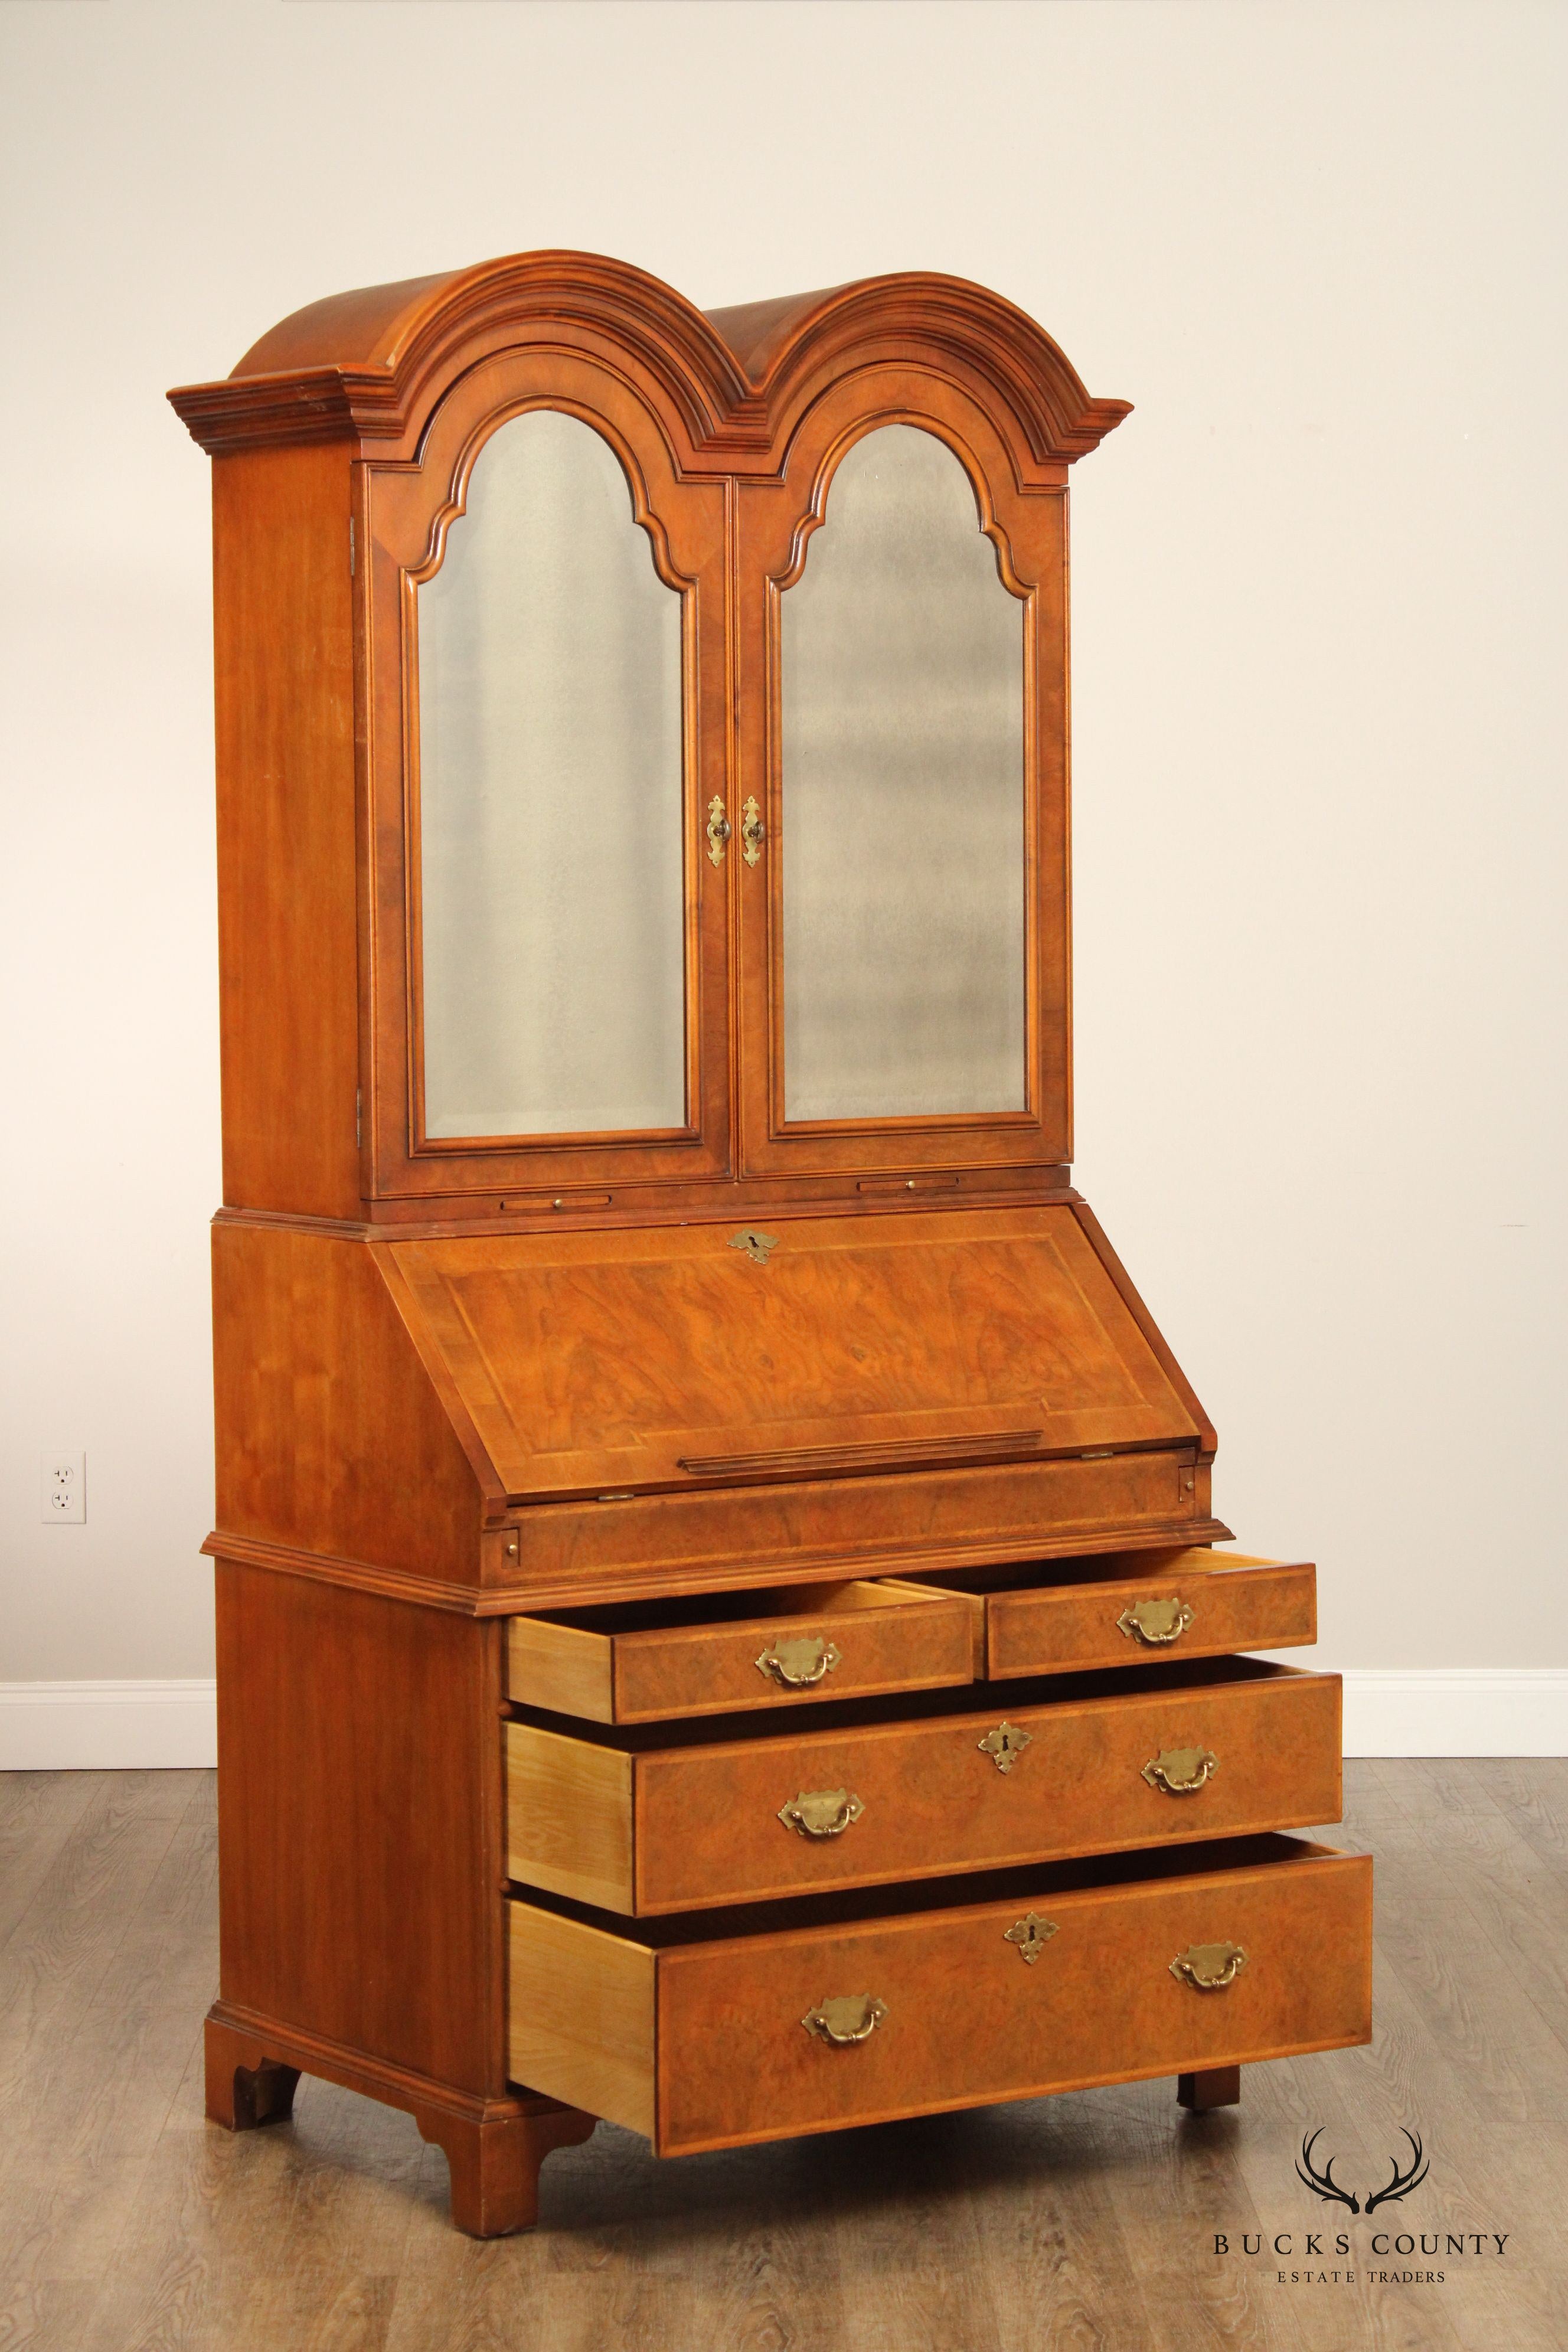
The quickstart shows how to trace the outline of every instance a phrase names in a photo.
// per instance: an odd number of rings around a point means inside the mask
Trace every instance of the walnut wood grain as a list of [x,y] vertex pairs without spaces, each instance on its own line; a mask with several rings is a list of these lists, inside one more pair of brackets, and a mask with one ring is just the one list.
[[[852,1696],[967,1683],[973,1671],[973,1625],[984,1604],[968,1597],[857,1580],[729,1597],[728,1602],[674,1601],[580,1613],[575,1622],[517,1617],[509,1622],[508,1692],[520,1704],[602,1722],[635,1722],[733,1712],[789,1711]],[[780,1643],[801,1638],[819,1643],[820,1680],[785,1684],[758,1663]]]
[[214,467],[216,725],[224,1200],[260,1208],[340,1217],[358,1215],[362,1192],[355,1101],[360,1084],[353,622],[349,561],[351,467],[342,445],[228,455]]
[[[1313,1643],[1316,1639],[1315,1569],[1309,1563],[1286,1564],[1189,1548],[1175,1551],[1152,1550],[1141,1558],[1112,1554],[1092,1561],[1093,1580],[1077,1581],[1068,1566],[1059,1580],[1037,1586],[1016,1582],[1017,1570],[1007,1571],[1008,1589],[984,1593],[988,1674],[994,1678],[1057,1672],[1068,1667],[1112,1667]],[[1191,1612],[1191,1621],[1166,1644],[1149,1644],[1124,1630],[1121,1620],[1143,1600],[1182,1601]]]
[[216,1570],[223,2000],[473,2096],[500,2096],[501,1960],[495,1894],[501,1878],[501,1785],[498,1746],[500,1627],[220,1561]]
[[[651,1930],[625,1937],[655,1968],[649,2056],[658,2071],[654,2141],[660,2154],[682,2153],[1155,2074],[1203,2074],[1295,2051],[1344,2047],[1370,2037],[1371,1869],[1365,1858],[1278,1839],[1275,1859],[1226,1869],[1222,1846],[1194,1874],[1041,1893],[1037,1902],[1058,1929],[1032,1965],[1005,1937],[1026,1897],[818,1927],[807,1925],[726,1937],[722,1913],[670,1937]],[[529,1979],[536,1937],[557,1970],[581,1983],[589,2006],[608,1937],[603,1928],[516,1900],[510,1907],[511,1968]],[[518,2011],[511,2026],[511,2066],[562,2098],[581,2096],[582,2061]],[[812,2036],[800,2021],[826,1995],[872,1992],[888,2014],[863,2042],[835,2049]],[[1248,1963],[1225,1990],[1198,1993],[1172,1975],[1169,1961],[1190,1945],[1224,1939],[1244,1947]],[[647,2130],[628,2108],[609,2119]]]
[[[1021,1430],[1038,1429],[1042,1453],[1100,1452],[1196,1443],[1197,1426],[1068,1208],[935,1212],[889,1221],[790,1220],[761,1265],[721,1225],[386,1245],[510,1496],[531,1499],[689,1481],[692,1464],[726,1454],[772,1456],[726,1481],[786,1476],[792,1452],[804,1476],[816,1469],[810,1449],[992,1439],[1014,1448]],[[569,1319],[577,1342],[569,1352],[549,1342]]]
[[[1144,1686],[1074,1696],[1074,1684],[1006,1686],[987,1701],[939,1694],[889,1717],[886,1703],[849,1710],[883,1718],[778,1734],[760,1725],[747,1737],[675,1746],[662,1731],[571,1735],[536,1724],[509,1723],[505,1735],[514,1800],[508,1813],[508,1867],[513,1879],[570,1894],[581,1863],[567,1825],[578,1822],[584,1847],[616,1855],[610,1893],[586,1898],[638,1916],[840,1887],[886,1884],[1076,1854],[1111,1852],[1321,1822],[1338,1817],[1341,1785],[1339,1679],[1280,1667],[1225,1665]],[[849,1791],[863,1810],[843,1834],[819,1838],[791,1832],[778,1814],[800,1791]],[[1219,1766],[1195,1793],[1172,1796],[1145,1779],[1143,1767],[1165,1750],[1210,1749]],[[1028,1741],[1004,1773],[979,1744],[1004,1719]],[[523,1792],[543,1781],[552,1794],[533,1811]]]

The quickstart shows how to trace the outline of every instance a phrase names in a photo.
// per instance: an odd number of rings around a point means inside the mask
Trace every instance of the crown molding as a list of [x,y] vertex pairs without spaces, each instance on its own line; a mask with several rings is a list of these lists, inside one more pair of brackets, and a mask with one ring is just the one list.
[[934,367],[1009,410],[1041,478],[1059,479],[1064,465],[1089,451],[1130,410],[1126,402],[1093,399],[1057,343],[1013,304],[968,281],[932,273],[906,273],[707,315],[650,274],[598,255],[549,251],[503,257],[463,271],[332,297],[291,315],[254,345],[227,379],[175,388],[167,395],[195,440],[213,456],[245,448],[342,440],[359,455],[411,459],[435,404],[460,373],[500,351],[560,341],[632,361],[662,393],[679,464],[697,471],[773,475],[798,419],[826,385],[850,367],[893,364]]

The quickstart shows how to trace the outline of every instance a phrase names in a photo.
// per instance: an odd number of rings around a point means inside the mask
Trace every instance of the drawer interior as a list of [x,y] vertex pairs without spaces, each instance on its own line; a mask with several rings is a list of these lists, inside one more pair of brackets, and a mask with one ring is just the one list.
[[[1263,1835],[881,1891],[846,1893],[626,1925],[555,1897],[515,1899],[510,1906],[511,2079],[647,2134],[663,2155],[695,2151],[1200,2067],[1226,2065],[1366,2041],[1370,2032],[1371,1864],[1300,1838]],[[847,2032],[817,2030],[837,2012]]]
[[984,1676],[994,1681],[1026,1674],[1128,1664],[1150,1664],[1167,1656],[1200,1657],[1303,1645],[1316,1641],[1316,1571],[1312,1564],[1195,1547],[1160,1547],[1005,1564],[915,1580],[966,1594],[984,1611]]
[[821,1703],[844,1692],[904,1691],[968,1683],[983,1664],[984,1605],[975,1598],[893,1580],[849,1579],[728,1592],[637,1601],[517,1616],[508,1622],[508,1690],[512,1700],[549,1711],[616,1724]]
[[1074,1894],[1135,1885],[1174,1884],[1224,1871],[1297,1864],[1315,1857],[1341,1855],[1342,1850],[1300,1834],[1270,1832],[1172,1847],[1165,1846],[931,1879],[903,1885],[856,1888],[628,1920],[622,1916],[545,1890],[526,1889],[514,1898],[656,1952],[708,1942],[895,1920],[965,1907],[978,1908],[1029,1899],[1038,1903]]
[[[915,1724],[946,1717],[1122,1696],[1147,1697],[1152,1690],[1184,1691],[1313,1678],[1305,1670],[1268,1660],[1228,1655],[1218,1658],[1162,1661],[1146,1666],[1019,1677],[1004,1685],[963,1686],[883,1696],[876,1695],[822,1704],[798,1729],[807,1737],[866,1726]],[[741,1741],[776,1741],[782,1733],[775,1718],[736,1713],[677,1723],[595,1724],[591,1732],[542,1708],[514,1706],[512,1716],[629,1754]]]
[[961,1591],[981,1598],[1035,1590],[1048,1591],[1131,1581],[1151,1589],[1176,1576],[1217,1575],[1232,1571],[1278,1568],[1289,1564],[1272,1557],[1222,1550],[1210,1546],[1176,1545],[1131,1549],[1036,1559],[1019,1559],[942,1572],[916,1570],[900,1581],[927,1589]]

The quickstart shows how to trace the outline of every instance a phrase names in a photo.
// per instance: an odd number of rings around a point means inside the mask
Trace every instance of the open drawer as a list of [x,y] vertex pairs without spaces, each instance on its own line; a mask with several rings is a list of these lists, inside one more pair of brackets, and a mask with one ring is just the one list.
[[520,1704],[599,1722],[618,1724],[799,1706],[803,1702],[968,1684],[978,1670],[983,1603],[970,1596],[892,1581],[856,1580],[578,1609],[509,1620],[508,1692]]
[[649,2136],[661,2155],[707,2149],[1146,2076],[1202,2070],[1363,2042],[1370,2039],[1371,1862],[1303,1841],[1272,1836],[884,1894],[772,1908],[640,1924],[634,1931],[574,1907],[519,1899],[510,1905],[510,2074],[518,2084]]
[[1325,1823],[1341,1814],[1341,1694],[1339,1678],[1245,1659],[1218,1659],[1138,1674],[1075,1675],[1012,1685],[1002,1701],[974,1689],[827,1708],[787,1728],[767,1720],[599,1728],[574,1735],[546,1723],[512,1720],[505,1726],[508,1872],[512,1880],[616,1912],[640,1916],[1151,1846]]
[[1200,1548],[1176,1548],[1109,1553],[1012,1565],[932,1579],[929,1589],[963,1589],[985,1610],[985,1675],[996,1680],[1087,1668],[1131,1666],[1176,1657],[1201,1657],[1311,1643],[1316,1640],[1315,1566]]

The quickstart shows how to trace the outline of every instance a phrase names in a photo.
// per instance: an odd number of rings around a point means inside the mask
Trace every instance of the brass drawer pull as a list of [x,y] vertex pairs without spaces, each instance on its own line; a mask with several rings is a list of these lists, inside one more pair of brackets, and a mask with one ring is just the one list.
[[1222,1990],[1231,1985],[1247,1962],[1248,1956],[1245,1948],[1227,1941],[1191,1947],[1169,1963],[1170,1972],[1180,1981],[1200,1990]]
[[1184,1599],[1144,1599],[1132,1603],[1114,1622],[1128,1638],[1153,1647],[1175,1643],[1193,1622],[1194,1612]]
[[1142,1776],[1151,1787],[1171,1795],[1194,1793],[1201,1790],[1218,1767],[1218,1759],[1207,1748],[1194,1748],[1171,1751],[1163,1750],[1143,1766]]
[[998,1770],[1005,1775],[1010,1773],[1020,1753],[1031,1742],[1031,1735],[1005,1720],[977,1742],[978,1749],[991,1757]]
[[764,1676],[787,1688],[806,1688],[820,1683],[843,1662],[841,1653],[833,1643],[814,1635],[775,1640],[753,1663]]
[[709,859],[715,867],[721,866],[725,853],[725,845],[731,837],[731,828],[726,814],[722,799],[716,795],[710,802],[706,832]]
[[748,797],[744,804],[740,832],[743,858],[749,866],[754,867],[759,861],[765,836],[765,828],[755,797]]
[[805,1836],[823,1839],[839,1836],[862,1817],[864,1807],[860,1798],[842,1788],[822,1791],[801,1792],[779,1809],[777,1817],[784,1826]]
[[1024,1961],[1031,1966],[1037,1961],[1047,1941],[1058,1932],[1058,1925],[1036,1914],[1031,1910],[1004,1932],[1004,1939],[1017,1948]]
[[826,1998],[800,2021],[804,2027],[816,2037],[835,2046],[847,2046],[866,2042],[889,2015],[885,2003],[868,1994]]

